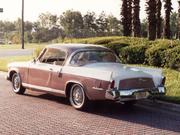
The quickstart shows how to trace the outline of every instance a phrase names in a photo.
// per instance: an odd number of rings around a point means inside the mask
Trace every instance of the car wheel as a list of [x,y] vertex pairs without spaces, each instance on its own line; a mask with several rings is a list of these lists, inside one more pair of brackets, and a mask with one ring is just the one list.
[[18,73],[14,73],[12,77],[12,81],[13,91],[17,94],[24,94],[25,90],[26,89],[22,86],[21,81],[21,79]]
[[75,84],[71,87],[69,99],[71,104],[75,109],[82,110],[86,108],[87,107],[88,99],[82,86],[78,84]]

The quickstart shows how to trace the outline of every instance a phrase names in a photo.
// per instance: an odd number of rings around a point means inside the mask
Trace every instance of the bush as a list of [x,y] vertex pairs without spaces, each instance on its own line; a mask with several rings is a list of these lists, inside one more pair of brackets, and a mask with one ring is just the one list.
[[176,46],[178,47],[174,47],[173,49],[169,49],[165,51],[164,50],[164,55],[163,62],[165,67],[169,67],[173,69],[177,69],[180,70],[180,46]]
[[116,53],[116,55],[120,56],[119,55],[119,50],[123,48],[124,47],[129,46],[129,44],[125,43],[124,43],[121,41],[114,41],[112,42],[108,43],[110,44],[104,45],[104,46],[111,49],[112,50]]
[[122,63],[129,64],[144,64],[145,60],[145,52],[148,47],[144,45],[140,45],[142,46],[129,46],[121,49],[119,53],[119,56]]
[[164,56],[165,58],[164,53],[165,55],[164,51],[165,51],[172,48],[176,47],[178,44],[175,42],[167,40],[163,41],[162,40],[154,42],[154,45],[152,42],[152,47],[151,47],[145,52],[146,62],[148,65],[153,66],[163,67],[164,65]]

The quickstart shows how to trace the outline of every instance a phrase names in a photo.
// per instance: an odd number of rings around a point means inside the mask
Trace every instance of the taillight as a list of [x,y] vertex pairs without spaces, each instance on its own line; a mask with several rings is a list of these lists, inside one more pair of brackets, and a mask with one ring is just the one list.
[[110,88],[113,89],[115,88],[115,83],[114,79],[111,83]]
[[165,85],[166,77],[163,77],[162,81],[162,85]]

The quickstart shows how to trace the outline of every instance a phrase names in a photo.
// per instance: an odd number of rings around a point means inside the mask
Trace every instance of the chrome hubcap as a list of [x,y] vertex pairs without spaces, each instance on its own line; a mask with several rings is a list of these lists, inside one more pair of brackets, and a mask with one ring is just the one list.
[[80,106],[82,105],[84,98],[83,92],[81,88],[79,87],[75,87],[72,94],[72,98],[75,105]]
[[13,85],[15,90],[18,90],[20,87],[20,79],[17,75],[14,79],[13,84],[15,85]]

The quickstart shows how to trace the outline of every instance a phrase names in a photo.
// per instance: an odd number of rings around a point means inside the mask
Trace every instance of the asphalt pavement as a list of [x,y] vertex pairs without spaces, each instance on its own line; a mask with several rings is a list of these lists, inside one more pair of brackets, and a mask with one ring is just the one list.
[[0,50],[0,57],[4,57],[15,56],[26,56],[34,54],[33,53],[33,49],[23,49],[25,50],[19,49],[11,49],[13,50],[9,49],[3,49],[5,50]]

